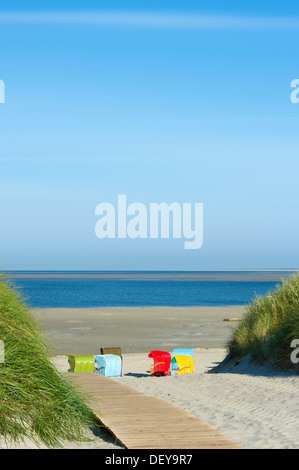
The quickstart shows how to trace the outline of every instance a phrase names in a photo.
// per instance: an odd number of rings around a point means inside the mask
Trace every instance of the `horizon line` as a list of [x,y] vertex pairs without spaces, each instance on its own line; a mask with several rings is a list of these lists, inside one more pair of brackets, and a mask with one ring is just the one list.
[[[140,270],[142,269],[130,270],[109,270],[105,269],[101,270],[95,269],[9,269],[5,272],[66,272],[66,271],[71,272],[101,272],[105,273],[112,272],[110,273],[121,272],[183,272],[189,273],[206,272],[254,272],[294,272],[299,271],[299,268],[269,268],[257,269],[241,268],[236,269],[213,269],[191,270],[176,270],[148,269]],[[0,274],[5,271],[0,270]]]

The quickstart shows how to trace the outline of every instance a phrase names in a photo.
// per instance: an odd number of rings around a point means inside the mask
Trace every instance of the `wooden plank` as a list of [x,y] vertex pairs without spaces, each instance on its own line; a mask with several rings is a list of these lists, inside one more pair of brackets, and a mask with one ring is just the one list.
[[129,387],[115,379],[110,379],[95,373],[79,373],[71,377],[89,397],[92,408],[102,424],[128,449],[238,449],[243,448],[225,436],[213,427],[182,409],[159,398],[144,394]]

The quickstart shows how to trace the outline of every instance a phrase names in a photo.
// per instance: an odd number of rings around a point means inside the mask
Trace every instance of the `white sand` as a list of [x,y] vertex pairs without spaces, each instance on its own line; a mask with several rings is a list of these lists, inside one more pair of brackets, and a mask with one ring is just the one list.
[[[216,427],[223,433],[246,448],[256,449],[269,448],[299,448],[299,376],[271,370],[265,367],[255,367],[245,359],[238,365],[223,373],[212,374],[207,372],[221,362],[226,357],[225,349],[197,349],[194,354],[195,364],[195,373],[170,377],[149,377],[149,368],[151,361],[145,353],[124,354],[124,376],[121,383],[125,384],[145,393],[162,398],[181,407],[206,422]],[[119,447],[113,438],[106,440],[96,437],[94,442],[84,446],[67,444],[66,448],[94,448],[111,449]],[[66,371],[68,367],[67,356],[59,356],[54,359],[57,368],[61,371]]]
[[158,396],[181,407],[201,419],[216,427],[223,433],[246,448],[299,448],[299,377],[291,374],[286,374],[263,367],[252,366],[246,358],[237,366],[225,373],[205,373],[226,358],[226,351],[222,349],[203,349],[194,351],[195,373],[171,377],[139,377],[141,371],[148,371],[151,360],[144,354],[130,354],[125,356],[125,376],[122,382],[145,393]]
[[[222,349],[197,349],[194,354],[195,364],[195,373],[169,377],[149,377],[149,368],[151,361],[145,353],[129,354],[124,355],[124,375],[122,383],[148,394],[157,396],[177,405],[203,420],[214,426],[236,442],[247,448],[299,448],[299,375],[286,374],[263,367],[252,366],[246,358],[237,366],[232,368],[229,372],[213,374],[207,372],[221,362],[226,357],[226,351]],[[61,370],[66,370],[68,366],[66,357],[58,357],[55,362]]]
[[137,377],[141,370],[148,370],[150,361],[145,355],[127,355],[125,359],[125,373],[129,374],[122,379],[124,383],[146,393],[158,396],[177,405],[217,428],[236,442],[247,448],[299,448],[299,377],[291,374],[285,374],[262,367],[253,366],[248,360],[244,360],[229,372],[213,374],[205,373],[226,357],[226,351],[222,349],[196,350],[194,357],[195,361],[195,373],[171,377]]

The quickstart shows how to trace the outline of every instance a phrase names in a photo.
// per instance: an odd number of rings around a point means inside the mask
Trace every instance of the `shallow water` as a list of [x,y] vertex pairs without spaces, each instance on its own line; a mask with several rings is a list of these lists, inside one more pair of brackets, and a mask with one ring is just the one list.
[[213,306],[246,305],[257,295],[264,295],[270,290],[274,290],[282,276],[288,276],[289,272],[208,272],[186,273],[181,272],[163,273],[134,273],[72,272],[50,272],[36,273],[25,272],[13,273],[13,283],[20,288],[30,307],[49,308],[61,307],[70,308],[112,307],[179,306]]

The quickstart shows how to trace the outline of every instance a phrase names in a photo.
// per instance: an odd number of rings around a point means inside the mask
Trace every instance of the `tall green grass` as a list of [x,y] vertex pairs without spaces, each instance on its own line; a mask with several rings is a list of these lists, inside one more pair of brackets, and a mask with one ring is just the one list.
[[1,276],[0,281],[0,339],[5,343],[5,362],[0,365],[0,436],[16,441],[29,438],[38,443],[43,443],[49,446],[60,446],[62,440],[77,441],[84,439],[85,430],[96,424],[94,415],[80,392],[56,370],[49,359],[50,348],[38,325],[17,290]]
[[299,339],[299,275],[294,275],[288,280],[283,280],[281,285],[278,285],[274,291],[269,293],[264,297],[256,297],[246,309],[245,315],[237,328],[233,331],[232,336],[228,343],[228,350],[232,357],[240,358],[244,356],[248,355],[254,360],[260,363],[268,363],[284,369],[289,369],[299,372],[299,364],[293,364],[290,358],[292,350],[290,346],[293,339]]

